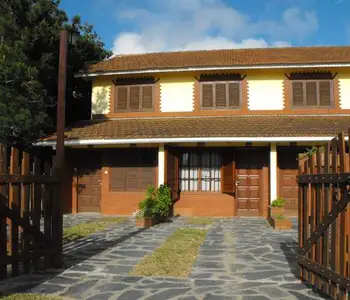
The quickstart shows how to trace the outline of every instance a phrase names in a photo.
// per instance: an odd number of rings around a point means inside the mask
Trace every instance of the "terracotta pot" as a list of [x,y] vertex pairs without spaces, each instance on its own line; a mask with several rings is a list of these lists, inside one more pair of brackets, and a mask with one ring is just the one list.
[[152,218],[143,218],[141,219],[136,219],[136,225],[137,227],[148,228],[153,226],[157,224],[157,220]]
[[274,217],[280,216],[284,216],[285,212],[285,208],[283,207],[272,207],[270,208],[271,214],[271,216]]
[[274,219],[274,229],[280,230],[291,229],[292,227],[291,221],[288,219]]

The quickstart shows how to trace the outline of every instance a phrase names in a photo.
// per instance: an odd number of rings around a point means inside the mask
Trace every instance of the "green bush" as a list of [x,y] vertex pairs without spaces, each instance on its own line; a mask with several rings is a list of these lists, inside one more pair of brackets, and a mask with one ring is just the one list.
[[162,185],[157,189],[151,186],[147,189],[146,196],[144,200],[139,203],[139,209],[136,214],[136,218],[147,218],[164,217],[168,217],[170,214],[170,209],[172,202],[171,193],[171,189],[165,185]]
[[282,197],[278,197],[278,198],[272,201],[271,206],[272,207],[282,207],[284,206],[286,201]]

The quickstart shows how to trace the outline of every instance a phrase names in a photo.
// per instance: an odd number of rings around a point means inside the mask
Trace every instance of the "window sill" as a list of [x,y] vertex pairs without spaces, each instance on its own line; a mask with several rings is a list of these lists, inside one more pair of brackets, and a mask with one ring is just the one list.
[[180,195],[201,195],[205,194],[207,195],[211,194],[215,195],[222,194],[222,192],[203,191],[198,191],[194,192],[188,191],[187,191],[180,192]]

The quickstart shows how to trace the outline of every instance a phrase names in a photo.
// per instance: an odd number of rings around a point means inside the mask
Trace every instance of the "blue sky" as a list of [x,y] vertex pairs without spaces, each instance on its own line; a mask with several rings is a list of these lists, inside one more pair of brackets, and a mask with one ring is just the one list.
[[332,45],[350,44],[350,0],[200,0],[61,0],[60,7],[66,11],[70,17],[80,15],[84,21],[94,25],[95,30],[102,38],[107,48],[112,49],[116,53],[134,53],[181,50],[230,48],[264,47],[275,46]]

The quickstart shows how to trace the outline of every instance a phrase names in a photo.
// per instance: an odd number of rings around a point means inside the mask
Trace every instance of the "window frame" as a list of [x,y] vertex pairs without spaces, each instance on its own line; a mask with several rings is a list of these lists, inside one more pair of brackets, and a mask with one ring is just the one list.
[[[290,90],[291,108],[294,109],[330,109],[335,108],[334,86],[334,80],[324,78],[326,79],[291,79],[290,82]],[[324,82],[326,81],[330,83],[330,99],[331,105],[327,106],[321,106],[320,103],[320,99],[319,84],[322,80]],[[306,83],[309,82],[316,82],[316,93],[317,105],[307,105],[306,88]],[[293,83],[296,82],[301,82],[303,85],[303,106],[295,105],[294,104]]]
[[[136,112],[154,112],[155,106],[155,84],[153,83],[147,83],[143,84],[141,83],[139,84],[119,84],[114,86],[114,113]],[[150,87],[148,86],[152,87],[152,108],[150,109],[146,109],[140,108],[140,105],[142,105],[142,91],[143,87]],[[139,87],[139,109],[131,109],[130,106],[131,99],[130,96],[130,91],[132,87]],[[125,109],[118,109],[118,89],[120,88],[127,88],[127,108]]]
[[[211,81],[200,81],[200,109],[203,110],[238,110],[242,109],[243,103],[242,82],[242,80],[213,80]],[[229,84],[231,83],[238,83],[239,85],[239,107],[231,106],[227,105],[229,104]],[[226,84],[226,107],[217,107],[216,104],[216,84]],[[203,107],[203,85],[205,84],[212,84],[213,88],[213,107]]]
[[[189,193],[222,193],[222,176],[223,160],[223,156],[221,151],[203,151],[190,150],[186,151],[179,152],[179,170],[178,174],[179,188],[180,192]],[[205,166],[203,168],[203,162],[202,158],[204,154],[209,154],[210,159],[209,164],[211,164],[212,154],[216,154],[219,158],[218,177],[211,178],[210,175],[209,182],[210,190],[202,190],[202,179],[203,177],[202,170]],[[181,190],[182,180],[187,180],[189,187],[191,181],[197,180],[197,189],[192,191],[190,190]],[[191,167],[192,167],[190,158],[192,154],[196,155],[197,164],[195,168],[197,174],[197,178],[190,177]],[[211,180],[218,180],[219,182],[218,186],[218,190],[212,189],[211,184]],[[188,177],[184,178],[181,177],[181,172],[183,168],[188,172]],[[186,165],[183,164],[183,155],[188,153],[188,161]],[[210,168],[210,174],[214,168]]]

